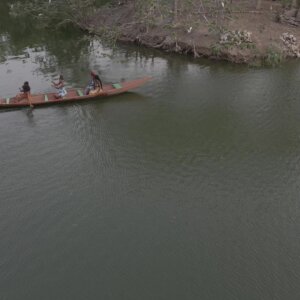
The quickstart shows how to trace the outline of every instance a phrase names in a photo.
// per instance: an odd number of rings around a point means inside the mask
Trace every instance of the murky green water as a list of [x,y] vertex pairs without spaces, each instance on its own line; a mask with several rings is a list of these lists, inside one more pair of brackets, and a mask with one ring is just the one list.
[[24,81],[28,79],[34,92],[51,91],[50,81],[63,71],[69,86],[84,86],[88,80],[88,69],[96,69],[105,82],[151,75],[154,81],[135,92],[101,101],[36,109],[31,112],[26,109],[0,113],[0,299],[137,299],[229,299],[298,299],[300,294],[300,209],[299,204],[300,182],[300,63],[291,62],[275,69],[252,69],[242,66],[201,61],[123,45],[114,50],[79,33],[35,31],[29,23],[13,23],[5,13],[0,21],[0,96],[13,96]]

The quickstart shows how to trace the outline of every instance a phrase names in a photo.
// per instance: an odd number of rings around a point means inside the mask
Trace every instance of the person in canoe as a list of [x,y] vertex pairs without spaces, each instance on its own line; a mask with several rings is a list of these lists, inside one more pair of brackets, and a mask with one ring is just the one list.
[[66,92],[65,85],[63,75],[60,75],[59,78],[58,82],[52,82],[54,88],[55,87],[58,91],[58,92],[55,96],[57,99],[62,98],[67,95],[67,90]]
[[93,71],[91,71],[91,80],[88,85],[85,91],[85,94],[88,95],[93,95],[101,93],[103,91],[103,87],[102,82],[99,76]]
[[24,99],[27,99],[29,103],[30,107],[33,107],[31,100],[31,92],[30,94],[31,89],[29,85],[29,82],[27,81],[25,81],[23,85],[19,90],[20,90],[20,92],[16,97],[17,102],[18,102]]

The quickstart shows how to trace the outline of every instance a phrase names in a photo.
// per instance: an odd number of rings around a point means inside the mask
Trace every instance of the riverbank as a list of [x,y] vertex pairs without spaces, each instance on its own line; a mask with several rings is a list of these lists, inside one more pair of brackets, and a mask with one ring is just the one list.
[[300,35],[299,16],[293,25],[283,22],[290,12],[286,13],[280,3],[272,1],[263,1],[261,10],[257,11],[251,6],[246,3],[243,7],[239,4],[238,9],[232,8],[230,12],[221,14],[214,18],[204,14],[188,14],[184,16],[179,16],[176,21],[164,17],[163,13],[149,12],[145,15],[137,17],[137,11],[135,5],[130,0],[115,6],[103,7],[92,15],[79,23],[82,28],[100,36],[106,35],[113,36],[117,41],[133,43],[165,51],[213,59],[225,60],[236,63],[243,63],[256,65],[267,64],[276,64],[287,58],[300,57],[300,49],[299,45]]

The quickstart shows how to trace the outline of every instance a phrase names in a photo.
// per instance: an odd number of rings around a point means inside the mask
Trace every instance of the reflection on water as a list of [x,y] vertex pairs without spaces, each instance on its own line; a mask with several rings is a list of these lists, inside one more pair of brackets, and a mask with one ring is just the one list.
[[[150,75],[155,79],[137,91],[108,99],[31,110],[27,109],[0,113],[0,299],[241,299],[297,299],[299,294],[300,260],[299,222],[300,162],[300,94],[299,87],[300,65],[293,61],[275,69],[251,69],[246,67],[176,56],[147,49],[121,45],[113,49],[93,38],[72,30],[57,32],[36,27],[26,21],[22,23],[12,20],[4,13],[0,23],[0,91],[3,96],[15,95],[18,85],[27,79],[35,92],[49,91],[51,79],[63,72],[69,86],[85,86],[89,76],[88,69],[96,69],[106,83]],[[0,11],[4,12],[1,0]]]

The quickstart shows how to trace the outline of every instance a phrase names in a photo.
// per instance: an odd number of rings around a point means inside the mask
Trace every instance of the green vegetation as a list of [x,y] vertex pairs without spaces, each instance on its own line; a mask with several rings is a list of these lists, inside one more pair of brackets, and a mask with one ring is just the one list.
[[283,61],[284,57],[283,53],[280,50],[273,46],[270,46],[267,51],[267,53],[264,59],[264,64],[268,66],[276,66],[280,64]]
[[219,44],[217,43],[213,45],[212,46],[211,48],[213,56],[218,57],[220,56],[222,50],[222,46]]
[[18,17],[29,17],[35,18],[40,21],[39,23],[47,26],[55,24],[59,26],[68,23],[80,24],[82,22],[86,21],[89,16],[95,11],[96,7],[102,3],[106,3],[108,1],[92,0],[67,0],[63,1],[55,0],[48,1],[42,0],[29,0],[25,1],[16,1],[11,7],[11,15]]

